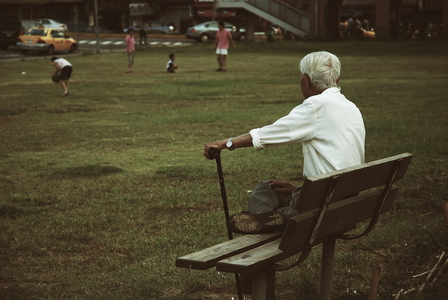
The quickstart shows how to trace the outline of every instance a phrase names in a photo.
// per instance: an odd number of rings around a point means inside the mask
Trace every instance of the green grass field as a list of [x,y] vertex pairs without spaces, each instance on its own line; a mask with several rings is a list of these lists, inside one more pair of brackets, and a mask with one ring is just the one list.
[[[275,121],[304,100],[300,90],[298,65],[302,57],[311,51],[326,50],[335,53],[342,62],[341,88],[346,97],[356,103],[363,114],[367,131],[366,162],[405,152],[413,153],[414,157],[392,212],[385,215],[371,234],[359,240],[347,242],[338,241],[335,266],[334,299],[367,299],[373,268],[381,267],[378,299],[392,299],[398,291],[418,287],[426,277],[412,277],[432,268],[443,251],[448,251],[448,234],[443,225],[441,205],[448,200],[447,183],[448,133],[448,43],[439,41],[394,43],[393,42],[289,42],[242,44],[229,52],[227,73],[214,72],[217,67],[212,45],[197,44],[189,47],[145,49],[137,53],[132,74],[126,74],[126,55],[121,53],[67,57],[74,67],[69,97],[62,97],[62,89],[50,80],[53,70],[49,58],[10,63],[2,61],[0,71],[0,299],[230,299],[236,295],[233,275],[175,268],[176,258],[226,240],[226,232],[215,162],[206,160],[201,153],[206,142],[238,135]],[[249,191],[260,181],[274,177],[299,183],[301,179],[302,156],[301,144],[259,150],[245,149],[221,153],[231,214],[245,209]],[[278,274],[277,299],[318,299],[320,247],[316,247],[310,258],[298,268]],[[432,285],[428,284],[422,293],[410,292],[399,299],[425,299],[446,300],[448,273],[446,268]],[[180,68],[176,74],[167,74],[164,70],[170,52],[174,52]]]

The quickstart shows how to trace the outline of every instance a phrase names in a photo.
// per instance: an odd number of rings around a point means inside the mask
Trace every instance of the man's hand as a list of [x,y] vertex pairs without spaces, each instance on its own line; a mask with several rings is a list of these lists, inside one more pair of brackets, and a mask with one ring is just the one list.
[[[227,144],[228,139],[224,139],[206,144],[204,150],[203,155],[208,159],[212,160],[216,158],[220,151],[227,148],[226,144]],[[231,146],[235,149],[236,148],[251,147],[253,146],[252,139],[250,133],[246,133],[237,137],[234,137],[232,141],[233,141],[233,146]]]
[[288,182],[275,179],[272,180],[268,180],[269,184],[269,185],[274,191],[285,194],[292,194],[292,192],[298,187]]
[[211,160],[215,159],[218,154],[219,154],[221,150],[226,148],[225,143],[226,145],[226,140],[220,140],[222,141],[218,141],[206,144],[204,148],[204,152],[203,154],[206,158]]

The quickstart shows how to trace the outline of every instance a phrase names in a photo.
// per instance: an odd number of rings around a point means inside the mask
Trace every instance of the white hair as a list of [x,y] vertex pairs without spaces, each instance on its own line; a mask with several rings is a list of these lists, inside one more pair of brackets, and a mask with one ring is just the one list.
[[328,88],[333,87],[337,87],[337,81],[340,75],[341,64],[338,58],[334,54],[324,51],[318,52],[313,52],[307,55],[301,60],[300,65],[300,70],[302,74],[307,74],[310,78],[311,82],[317,90],[322,91]]

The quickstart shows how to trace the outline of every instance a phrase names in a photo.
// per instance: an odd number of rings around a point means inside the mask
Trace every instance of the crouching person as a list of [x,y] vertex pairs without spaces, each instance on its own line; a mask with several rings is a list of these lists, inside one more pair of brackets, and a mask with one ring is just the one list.
[[62,58],[53,57],[52,56],[51,61],[53,65],[56,69],[54,76],[56,76],[60,74],[59,82],[61,86],[64,91],[63,96],[67,96],[69,95],[69,91],[68,87],[71,76],[73,69],[71,63],[66,60]]

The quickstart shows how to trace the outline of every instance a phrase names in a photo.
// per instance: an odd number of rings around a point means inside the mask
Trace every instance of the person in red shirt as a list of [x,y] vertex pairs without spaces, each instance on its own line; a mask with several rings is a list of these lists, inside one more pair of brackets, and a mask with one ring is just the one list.
[[230,41],[235,49],[237,47],[236,46],[231,35],[229,31],[225,29],[225,24],[222,20],[218,22],[218,27],[219,29],[216,34],[215,44],[215,48],[217,56],[217,59],[219,67],[217,70],[219,72],[223,71],[224,73],[226,70],[226,59],[228,52],[229,43]]

